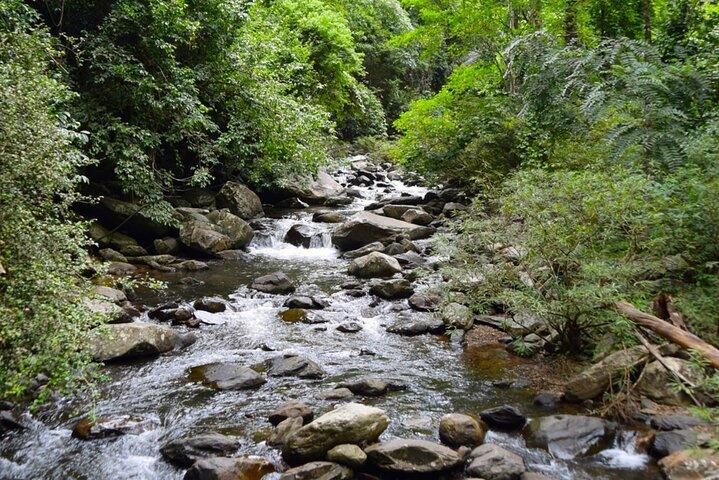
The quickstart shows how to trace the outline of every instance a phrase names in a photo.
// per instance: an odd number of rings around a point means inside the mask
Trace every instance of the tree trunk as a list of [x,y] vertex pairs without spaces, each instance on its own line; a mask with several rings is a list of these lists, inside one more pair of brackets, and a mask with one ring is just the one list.
[[644,38],[647,42],[651,42],[652,38],[652,27],[651,23],[652,15],[652,4],[651,0],[642,0],[642,13],[644,29]]
[[635,323],[648,329],[656,334],[677,344],[687,349],[693,349],[701,353],[713,368],[719,369],[719,349],[705,342],[700,338],[665,321],[652,315],[642,312],[629,303],[624,301],[614,302],[614,306],[617,311],[627,317]]
[[564,21],[564,34],[565,42],[568,44],[572,43],[577,37],[576,12],[576,0],[566,0],[565,12]]

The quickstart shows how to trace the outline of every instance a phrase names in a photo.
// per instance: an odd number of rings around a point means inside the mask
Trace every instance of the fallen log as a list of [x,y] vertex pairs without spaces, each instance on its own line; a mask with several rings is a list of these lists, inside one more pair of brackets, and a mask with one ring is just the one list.
[[697,336],[654,316],[641,311],[626,301],[614,302],[614,307],[620,314],[624,315],[635,323],[650,330],[656,334],[684,348],[696,350],[702,354],[711,366],[719,370],[719,349],[707,343]]

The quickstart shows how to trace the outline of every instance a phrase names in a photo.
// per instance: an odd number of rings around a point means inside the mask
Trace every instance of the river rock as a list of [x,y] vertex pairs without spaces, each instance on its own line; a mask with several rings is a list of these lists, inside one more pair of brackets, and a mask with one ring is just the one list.
[[322,223],[341,223],[346,221],[347,217],[339,212],[318,212],[313,215],[312,220],[313,222]]
[[144,240],[149,242],[158,237],[171,236],[176,233],[176,228],[153,219],[142,206],[133,203],[105,196],[100,198],[99,202],[92,207],[95,215],[103,225],[110,229],[121,229],[133,237],[139,239]]
[[101,258],[107,261],[116,262],[128,263],[127,257],[119,252],[111,248],[105,248],[99,250],[99,254]]
[[294,354],[286,354],[268,359],[257,367],[267,369],[267,375],[275,377],[286,377],[291,376],[306,379],[318,379],[324,376],[325,373],[320,366],[311,360]]
[[525,472],[526,468],[522,457],[499,446],[494,444],[485,444],[473,449],[469,456],[470,462],[466,469],[466,473],[473,476],[480,477],[486,480],[518,480],[521,475]]
[[327,452],[327,460],[355,469],[361,468],[365,463],[367,459],[367,455],[365,453],[359,446],[352,444],[343,444],[332,448],[332,449]]
[[394,219],[401,220],[402,215],[409,210],[415,209],[415,207],[411,205],[395,205],[389,204],[391,205],[385,205],[382,209],[382,213],[383,215]]
[[668,415],[654,415],[650,420],[651,427],[655,429],[665,431],[686,429],[704,424],[705,422],[701,419],[694,416],[678,414],[672,414]]
[[648,359],[648,351],[642,346],[636,346],[631,348],[614,352],[603,360],[585,370],[579,374],[569,379],[564,388],[565,400],[577,402],[598,397],[608,388],[612,380],[622,378],[624,372],[631,370]]
[[467,415],[454,413],[445,415],[440,419],[439,434],[440,440],[445,444],[453,448],[457,448],[461,446],[474,447],[480,444],[484,441],[485,433],[484,429],[477,420]]
[[288,182],[288,186],[280,189],[275,188],[273,192],[267,197],[271,201],[292,196],[295,196],[307,203],[314,205],[323,205],[344,204],[340,201],[343,187],[330,175],[324,171],[319,171],[316,176],[299,178],[291,182]]
[[345,388],[335,388],[322,391],[318,393],[317,398],[324,400],[344,400],[353,397],[354,395],[349,389]]
[[190,379],[199,382],[208,387],[219,390],[233,390],[256,389],[266,383],[265,379],[255,371],[238,363],[230,362],[217,362],[190,368]]
[[436,311],[442,299],[440,289],[428,288],[414,294],[409,298],[408,302],[411,308],[420,311]]
[[239,457],[241,458],[213,457],[200,459],[194,463],[184,476],[184,480],[252,480],[261,478],[265,475],[275,471],[271,463],[264,458],[252,456]]
[[[182,261],[175,265],[179,269],[183,271],[200,271],[209,269],[209,265],[205,262],[198,260],[186,260]],[[224,253],[229,251],[221,252],[219,253]]]
[[374,242],[359,248],[355,250],[351,250],[343,253],[342,256],[343,258],[352,259],[361,257],[373,252],[383,252],[385,247],[383,243],[379,242]]
[[304,423],[302,417],[298,416],[299,417],[293,417],[287,418],[279,423],[274,429],[267,441],[268,445],[281,447],[286,441],[289,436],[301,428]]
[[360,212],[352,217],[346,222],[337,228],[332,234],[332,242],[342,250],[353,250],[373,242],[383,240],[401,233],[408,235],[412,239],[427,238],[435,232],[433,228],[416,225],[367,212]]
[[543,409],[548,410],[554,410],[560,401],[560,396],[554,393],[550,392],[540,392],[534,397],[533,402],[534,405]]
[[370,289],[370,293],[387,300],[406,298],[410,297],[414,291],[410,282],[404,279],[391,279],[387,280],[381,281],[373,285]]
[[157,238],[153,242],[154,249],[157,254],[172,254],[176,253],[179,249],[180,244],[177,238],[171,237]]
[[208,433],[190,437],[182,438],[173,440],[167,443],[160,448],[160,453],[167,462],[182,468],[190,468],[195,461],[204,458],[218,456],[230,456],[238,450],[240,443],[237,437],[224,435],[216,433]]
[[382,470],[399,474],[424,474],[437,473],[453,469],[462,463],[461,457],[453,450],[442,445],[423,440],[409,439],[394,439],[387,442],[377,443],[366,448],[367,461],[373,466]]
[[289,298],[284,302],[283,306],[287,308],[312,309],[324,309],[329,305],[326,301],[309,296],[294,296]]
[[133,415],[122,415],[110,417],[101,417],[96,419],[86,418],[79,421],[74,427],[72,433],[72,437],[84,440],[93,440],[131,434],[136,435],[154,428],[158,425],[154,420]]
[[410,315],[400,315],[396,321],[387,327],[387,332],[408,336],[420,335],[428,333],[439,334],[444,333],[446,326],[442,320],[429,314],[420,314]]
[[500,430],[508,430],[506,431],[517,430],[523,428],[527,420],[525,416],[515,407],[507,405],[497,407],[488,409],[481,412],[480,417],[489,427]]
[[[636,386],[638,392],[655,401],[663,404],[672,405],[682,405],[689,402],[689,398],[686,394],[671,387],[671,384],[676,381],[674,375],[665,368],[660,362],[655,360],[645,367],[643,373]],[[691,383],[698,384],[701,380],[701,373],[688,361],[673,357],[664,357],[664,363],[674,370],[679,372],[683,377],[688,379]]]
[[712,480],[716,478],[719,471],[719,453],[708,449],[688,449],[673,453],[661,459],[658,463],[661,470],[666,480]]
[[407,389],[407,385],[400,382],[387,379],[370,378],[341,383],[338,387],[349,389],[353,394],[362,396],[371,397],[381,396],[394,391],[401,391]]
[[129,263],[113,261],[108,264],[107,268],[107,272],[109,275],[120,276],[128,276],[133,274],[137,271],[137,267]]
[[532,472],[524,472],[519,478],[519,480],[554,480],[553,478],[543,474]]
[[303,419],[304,423],[308,423],[312,420],[314,415],[312,409],[307,405],[297,400],[291,400],[281,405],[271,413],[268,418],[271,424],[276,425],[288,418],[299,417]]
[[194,219],[185,221],[180,228],[180,239],[183,244],[192,249],[208,255],[215,255],[226,250],[243,248],[249,244],[254,235],[252,228],[241,218],[231,213],[227,210],[216,210],[207,215],[205,221]]
[[94,314],[100,315],[107,320],[108,323],[115,324],[128,323],[132,321],[132,317],[126,310],[109,300],[102,298],[97,298],[95,299],[84,299],[83,304],[88,311]]
[[402,271],[401,267],[396,259],[382,253],[377,252],[373,252],[369,254],[352,260],[348,268],[348,274],[362,278],[389,277]]
[[594,417],[574,415],[553,415],[533,420],[530,424],[530,434],[529,445],[546,449],[555,456],[564,459],[569,459],[581,455],[587,454],[591,448],[599,444],[607,436],[608,432],[604,421]]
[[402,214],[401,219],[406,222],[418,225],[426,226],[430,224],[434,219],[431,214],[419,209],[409,209]]
[[19,420],[11,410],[15,407],[7,401],[8,405],[2,405],[3,408],[0,408],[0,436],[7,433],[11,431],[23,430],[25,427]]
[[315,461],[286,471],[278,480],[350,480],[354,478],[353,472],[348,468],[337,463],[321,461]]
[[91,332],[90,349],[93,360],[102,362],[119,359],[126,359],[152,356],[172,350],[176,347],[186,346],[186,339],[178,333],[167,327],[150,323],[140,322],[107,325]]
[[295,287],[291,280],[282,272],[277,272],[256,278],[251,285],[251,288],[262,292],[274,294],[285,294],[294,292]]
[[290,462],[298,462],[324,458],[327,452],[335,446],[345,444],[356,444],[360,445],[375,442],[389,424],[389,418],[383,410],[373,407],[355,403],[347,403],[321,416],[303,427],[289,437],[283,448],[283,457]]
[[230,212],[244,220],[255,218],[263,214],[262,204],[259,197],[245,185],[238,182],[229,181],[221,188],[216,198],[217,205],[221,208],[228,208]]
[[306,248],[310,248],[312,241],[318,234],[310,225],[304,224],[294,224],[287,232],[284,237],[284,241],[293,245]]
[[212,313],[219,313],[225,311],[227,308],[227,303],[222,299],[218,297],[201,297],[195,301],[193,305],[195,309],[205,311]]
[[471,310],[466,306],[455,302],[451,302],[442,309],[441,317],[446,326],[463,330],[468,330],[473,327],[474,319]]
[[697,440],[697,433],[686,428],[685,430],[677,430],[656,432],[651,442],[649,450],[650,454],[656,458],[662,458],[673,453],[690,448],[696,444]]
[[354,321],[348,321],[344,322],[337,326],[337,330],[344,333],[355,333],[361,331],[363,327],[358,322]]
[[444,205],[442,210],[442,214],[446,217],[456,217],[459,213],[464,212],[469,210],[469,208],[462,204],[454,202],[449,202]]
[[105,286],[95,286],[94,289],[96,295],[108,299],[112,302],[118,304],[128,300],[126,295],[123,291],[113,288]]

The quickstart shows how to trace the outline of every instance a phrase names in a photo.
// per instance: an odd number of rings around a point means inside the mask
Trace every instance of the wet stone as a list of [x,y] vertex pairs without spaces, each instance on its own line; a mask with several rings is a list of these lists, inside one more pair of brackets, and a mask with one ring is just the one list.
[[260,480],[264,475],[276,471],[271,463],[265,459],[260,457],[247,456],[239,458],[217,457],[206,458],[196,461],[184,476],[184,480]]
[[327,400],[341,400],[345,399],[350,398],[355,395],[347,388],[336,388],[322,391],[317,395],[317,398]]
[[304,423],[302,417],[293,417],[287,418],[280,422],[274,429],[267,441],[268,445],[275,446],[281,446],[285,444],[290,435],[291,435],[302,427]]
[[356,395],[371,397],[381,396],[391,392],[402,391],[407,389],[407,385],[401,382],[385,379],[370,378],[368,379],[363,379],[352,382],[341,383],[340,388],[346,388]]
[[238,450],[240,443],[237,437],[224,435],[216,433],[209,433],[190,437],[182,438],[170,441],[160,448],[160,452],[165,460],[170,463],[182,468],[189,468],[196,461],[202,458],[217,456],[230,456]]
[[312,420],[314,415],[312,409],[307,405],[297,400],[291,400],[281,405],[269,415],[268,419],[273,425],[277,425],[288,418],[299,417],[303,419],[304,423],[308,423]]
[[79,421],[74,427],[72,433],[72,437],[84,440],[93,440],[120,436],[130,434],[136,435],[152,429],[157,426],[157,422],[148,418],[132,415],[121,415],[112,417],[102,417],[95,419],[85,418]]
[[520,429],[524,426],[527,420],[526,417],[515,407],[506,405],[485,410],[481,412],[480,417],[490,428],[510,431]]
[[336,463],[320,461],[315,461],[289,470],[282,475],[279,480],[351,480],[354,476],[352,470]]
[[357,322],[353,321],[344,322],[339,325],[336,329],[341,332],[346,333],[354,333],[358,332],[362,330],[362,326]]
[[277,294],[283,294],[292,293],[295,289],[295,287],[291,280],[282,272],[276,272],[271,274],[262,276],[255,279],[250,288],[266,293]]
[[287,354],[277,357],[271,358],[258,365],[258,367],[266,369],[267,375],[275,377],[286,377],[291,376],[306,379],[317,379],[322,378],[325,374],[321,367],[311,360],[294,354]]
[[195,309],[200,310],[206,311],[212,313],[219,313],[225,311],[227,308],[227,303],[222,299],[218,297],[203,297],[196,300],[193,305]]
[[208,387],[219,390],[233,390],[256,389],[263,385],[266,381],[262,376],[253,370],[240,364],[228,362],[220,362],[190,368],[189,376],[191,380],[199,382]]
[[322,309],[328,306],[328,302],[309,296],[294,296],[289,298],[284,302],[283,306],[287,308],[312,309]]

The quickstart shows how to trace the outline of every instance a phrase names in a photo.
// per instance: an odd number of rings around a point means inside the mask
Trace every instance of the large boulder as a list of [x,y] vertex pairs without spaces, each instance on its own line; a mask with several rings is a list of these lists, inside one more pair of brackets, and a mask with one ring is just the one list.
[[323,415],[301,428],[287,439],[282,451],[284,458],[291,462],[299,462],[317,459],[322,459],[329,450],[338,445],[345,444],[365,445],[376,441],[389,424],[389,418],[382,409],[355,403],[347,403]]
[[385,254],[376,252],[352,260],[348,268],[348,274],[362,278],[389,277],[402,271],[402,269],[397,260]]
[[[674,405],[680,405],[691,402],[689,398],[685,393],[671,387],[672,383],[676,381],[674,375],[665,368],[663,364],[656,360],[648,364],[643,372],[641,377],[636,386],[638,392],[653,400],[663,404]],[[673,370],[679,372],[683,377],[695,384],[701,382],[701,373],[688,361],[673,357],[665,357],[662,361],[666,364]]]
[[381,470],[403,475],[410,474],[426,474],[443,472],[458,467],[462,462],[462,458],[453,450],[445,446],[428,441],[412,439],[394,439],[387,442],[378,443],[365,448],[368,463]]
[[713,480],[717,478],[717,472],[719,472],[719,453],[713,450],[707,449],[688,449],[673,453],[660,460],[658,464],[666,480]]
[[189,437],[176,439],[168,442],[160,448],[160,452],[163,458],[168,462],[182,468],[189,468],[198,460],[204,458],[218,456],[230,456],[236,452],[240,445],[238,437],[224,435],[216,433],[210,433]]
[[221,208],[228,208],[230,212],[244,220],[255,218],[263,214],[262,204],[260,198],[244,184],[238,182],[228,181],[220,190],[216,198],[217,205]]
[[107,322],[112,324],[127,323],[132,321],[131,315],[127,311],[111,301],[100,298],[95,299],[84,299],[83,304],[87,310],[94,314],[97,314],[107,319]]
[[97,204],[93,206],[94,212],[97,217],[104,226],[111,230],[120,228],[134,238],[150,242],[156,238],[167,236],[174,236],[177,232],[176,226],[164,224],[151,218],[141,206],[133,203],[110,197],[102,197]]
[[439,432],[440,440],[445,444],[453,448],[457,448],[461,446],[474,447],[484,442],[485,430],[476,419],[464,414],[453,413],[443,416],[440,421]]
[[470,476],[478,477],[487,480],[518,480],[523,473],[525,472],[526,468],[522,457],[499,446],[494,444],[485,444],[473,449],[469,456],[470,462],[466,469],[466,473]]
[[314,228],[306,224],[294,224],[287,232],[284,237],[284,241],[293,245],[306,248],[310,248],[313,242],[313,239],[318,238],[321,240],[321,237]]
[[184,480],[233,480],[258,479],[269,473],[276,471],[271,463],[264,458],[251,456],[237,458],[219,457],[213,457],[200,459],[194,463],[184,476]]
[[384,240],[400,234],[405,234],[411,239],[417,239],[426,238],[433,234],[435,230],[430,227],[421,226],[364,211],[353,216],[347,221],[332,232],[332,240],[335,245],[342,250],[352,250],[376,241]]
[[609,432],[603,420],[595,417],[572,415],[553,415],[536,419],[530,423],[530,437],[528,441],[528,445],[547,449],[551,453],[558,458],[569,459],[589,453],[592,448],[598,446],[607,436]]
[[350,480],[354,478],[353,472],[348,468],[337,463],[322,461],[315,461],[289,470],[282,474],[279,480]]
[[285,294],[294,292],[295,287],[291,280],[282,272],[274,272],[274,273],[262,276],[255,279],[251,285],[250,288],[266,293],[277,294]]
[[238,363],[228,362],[219,362],[199,366],[191,368],[189,374],[191,380],[197,381],[208,387],[218,390],[233,390],[256,389],[266,383],[265,379],[255,371]]
[[636,346],[631,348],[614,352],[603,360],[573,377],[565,384],[564,391],[566,400],[578,402],[598,397],[609,387],[610,383],[623,378],[625,372],[629,371],[645,361],[649,354],[644,346]]
[[185,344],[185,338],[170,328],[150,323],[140,322],[108,325],[92,332],[89,346],[93,360],[103,362],[112,360],[144,357],[157,355],[172,350],[176,347]]
[[689,448],[697,443],[697,434],[692,430],[687,429],[683,430],[661,431],[655,433],[650,445],[649,451],[655,458],[662,458],[673,453]]
[[208,255],[214,255],[226,250],[243,248],[248,245],[254,235],[252,228],[242,219],[226,210],[217,210],[208,214],[204,220],[193,219],[184,222],[180,228],[180,239],[183,244],[192,249]]

